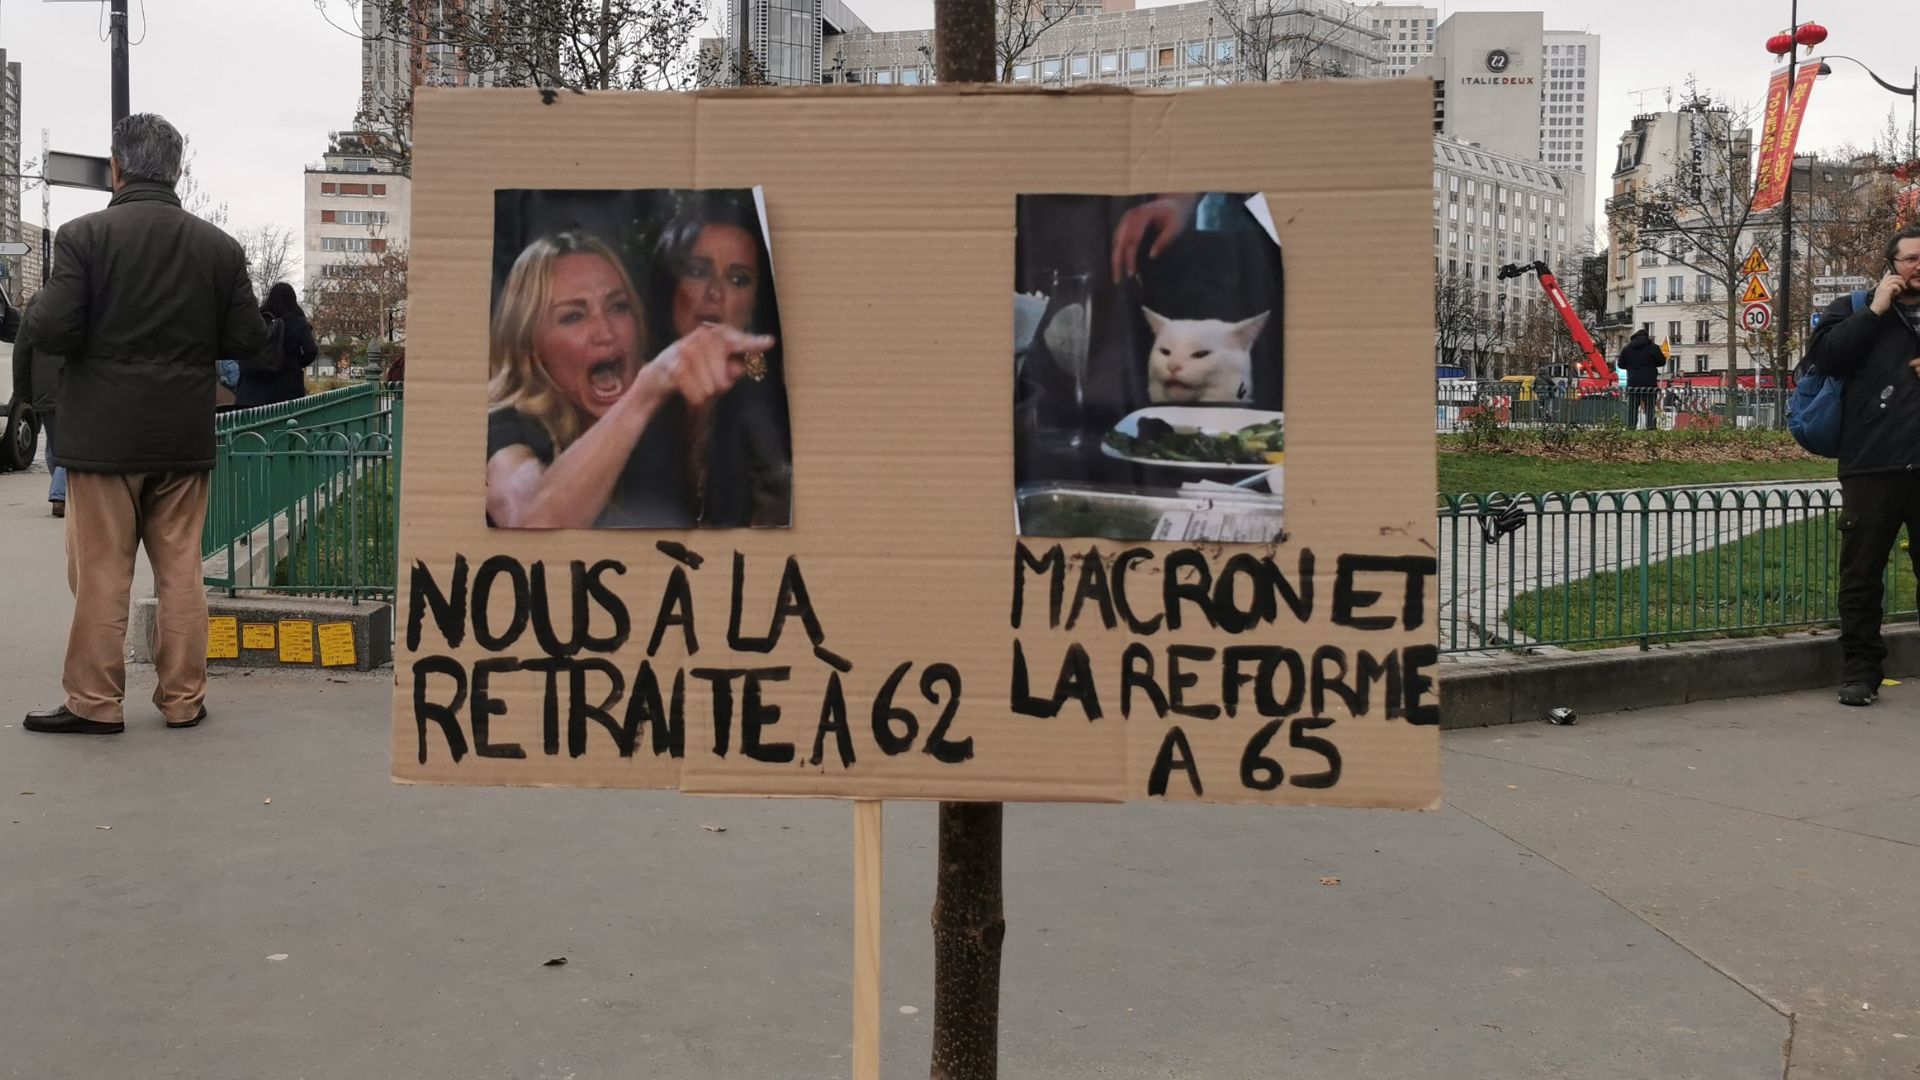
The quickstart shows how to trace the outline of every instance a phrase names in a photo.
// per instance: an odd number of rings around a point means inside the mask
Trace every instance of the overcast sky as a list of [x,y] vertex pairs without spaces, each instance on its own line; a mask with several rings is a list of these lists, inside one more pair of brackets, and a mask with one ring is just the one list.
[[[196,153],[193,170],[207,191],[230,206],[230,229],[272,223],[300,227],[303,165],[319,160],[328,132],[349,125],[359,88],[359,42],[327,21],[351,27],[355,18],[343,0],[269,0],[132,0],[131,100],[135,111],[160,111],[190,136]],[[1551,29],[1582,29],[1602,35],[1599,104],[1599,166],[1610,170],[1616,140],[1640,106],[1664,108],[1666,86],[1680,93],[1690,73],[1703,87],[1749,105],[1762,98],[1773,62],[1763,41],[1789,21],[1789,0],[1537,0],[1533,5],[1476,0],[1447,0],[1441,12],[1541,9]],[[108,147],[110,101],[104,3],[69,0],[0,0],[0,47],[23,68],[22,162],[38,158],[42,127],[57,150],[105,155]],[[1823,50],[1857,57],[1894,83],[1910,86],[1920,41],[1920,4],[1905,0],[1800,0],[1801,17],[1820,20],[1832,33]],[[1890,95],[1852,65],[1835,64],[1836,74],[1816,86],[1799,146],[1803,151],[1871,142],[1894,106],[1903,132],[1909,116],[1909,99]],[[849,0],[870,24],[880,30],[923,28],[932,22],[932,0]],[[103,195],[57,188],[52,199],[53,224],[104,205]],[[39,220],[38,189],[23,194],[23,217]]]

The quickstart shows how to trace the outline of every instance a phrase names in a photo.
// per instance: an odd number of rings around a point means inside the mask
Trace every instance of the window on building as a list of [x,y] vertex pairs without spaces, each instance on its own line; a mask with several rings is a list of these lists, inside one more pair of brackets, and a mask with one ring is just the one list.
[[1668,324],[1668,331],[1666,340],[1670,344],[1679,344],[1683,340],[1681,336],[1681,322],[1677,321],[1670,321]]
[[371,195],[375,197],[384,197],[387,193],[387,185],[383,184],[373,184],[371,187]]
[[1031,81],[1033,74],[1033,65],[1029,64],[1019,64],[1014,67],[1014,77],[1015,81]]
[[322,194],[336,194],[337,184],[330,182],[322,182],[321,189]]
[[1704,354],[1697,354],[1695,357],[1695,373],[1705,374],[1709,372],[1709,357]]
[[1453,229],[1449,229],[1448,234],[1448,246],[1456,248],[1459,246],[1459,234],[1457,230]]
[[1127,69],[1132,72],[1143,72],[1147,70],[1148,53],[1144,50],[1133,50],[1128,53]]
[[1114,52],[1105,52],[1100,55],[1099,62],[1099,70],[1104,74],[1111,74],[1119,72],[1119,55]]
[[1058,79],[1062,76],[1063,63],[1060,59],[1042,61],[1041,72],[1043,79]]
[[1447,259],[1447,269],[1449,273],[1458,273],[1458,259]]
[[369,185],[361,183],[356,184],[348,183],[338,184],[338,194],[345,196],[367,196],[369,192]]
[[1667,281],[1667,301],[1672,302],[1684,302],[1684,276],[1668,276]]
[[[1644,302],[1654,302],[1657,298],[1657,279],[1649,277],[1641,279],[1641,288],[1640,299]],[[1651,324],[1648,324],[1649,330]]]
[[375,242],[364,237],[321,237],[322,251],[364,253],[375,249],[371,245]]
[[1163,67],[1172,67],[1175,61],[1175,50],[1171,47],[1163,47],[1158,50],[1157,57],[1158,66]]
[[903,85],[918,85],[922,84],[923,74],[920,69],[910,69],[902,71],[900,80]]
[[873,83],[879,85],[890,85],[894,83],[894,73],[890,71],[875,72],[873,78]]
[[1643,322],[1640,327],[1650,338],[1653,332],[1654,326],[1653,322]]
[[1459,218],[1459,207],[1457,203],[1451,203],[1448,207],[1448,219],[1456,222]]
[[1459,176],[1449,176],[1449,192],[1456,194],[1459,192]]
[[1694,342],[1699,343],[1711,343],[1711,320],[1701,319],[1696,320]]
[[1073,75],[1083,77],[1089,75],[1091,71],[1091,57],[1085,56],[1076,56],[1071,58],[1069,65],[1070,70]]
[[343,170],[347,172],[362,173],[371,171],[371,160],[362,158],[347,158],[342,161]]
[[1234,41],[1222,41],[1215,44],[1215,59],[1222,62],[1232,60],[1234,53]]
[[1696,299],[1703,301],[1713,300],[1713,279],[1710,275],[1702,274],[1697,276],[1696,289]]

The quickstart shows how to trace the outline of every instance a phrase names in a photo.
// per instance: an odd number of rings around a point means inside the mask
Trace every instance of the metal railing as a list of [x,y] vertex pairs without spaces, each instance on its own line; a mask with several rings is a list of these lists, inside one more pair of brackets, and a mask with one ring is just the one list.
[[[1525,383],[1496,380],[1448,379],[1436,383],[1436,433],[1457,434],[1473,430],[1476,424],[1525,429],[1555,426],[1602,427],[1615,423],[1627,424],[1631,391],[1621,388],[1595,393],[1566,392],[1543,394]],[[1698,428],[1784,428],[1787,402],[1792,391],[1772,388],[1661,388],[1651,391],[1657,427],[1662,430]],[[1726,412],[1730,396],[1734,405],[1731,419]],[[1644,427],[1644,413],[1634,419]]]
[[352,599],[393,597],[397,555],[398,465],[402,404],[400,392],[369,384],[346,387],[283,404],[222,414],[216,426],[216,459],[202,544],[204,581],[232,593],[251,590],[324,595]]
[[[1463,653],[1545,646],[1589,648],[1756,634],[1833,624],[1837,619],[1840,491],[1833,482],[1791,486],[1444,497],[1439,508],[1440,631],[1442,652]],[[1888,618],[1915,615],[1913,580],[1904,552],[1896,549],[1887,574],[1885,599]]]

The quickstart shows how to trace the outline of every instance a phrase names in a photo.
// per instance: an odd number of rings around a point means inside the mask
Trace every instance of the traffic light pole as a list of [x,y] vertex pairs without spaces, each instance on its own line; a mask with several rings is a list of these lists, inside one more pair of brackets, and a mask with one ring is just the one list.
[[112,121],[115,126],[130,114],[129,75],[128,0],[110,0],[109,31],[111,55],[111,89]]

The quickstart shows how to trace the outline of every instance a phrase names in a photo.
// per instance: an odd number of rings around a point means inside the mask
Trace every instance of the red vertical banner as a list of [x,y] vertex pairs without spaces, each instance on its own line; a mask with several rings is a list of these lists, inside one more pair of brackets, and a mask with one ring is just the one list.
[[1752,208],[1756,212],[1767,210],[1780,203],[1784,196],[1793,160],[1798,131],[1804,116],[1813,84],[1818,75],[1819,64],[1811,62],[1799,69],[1789,95],[1785,70],[1776,71],[1770,84]]

